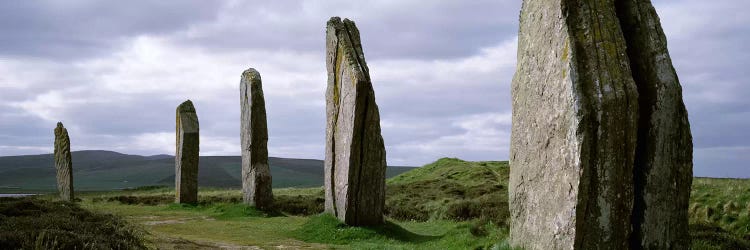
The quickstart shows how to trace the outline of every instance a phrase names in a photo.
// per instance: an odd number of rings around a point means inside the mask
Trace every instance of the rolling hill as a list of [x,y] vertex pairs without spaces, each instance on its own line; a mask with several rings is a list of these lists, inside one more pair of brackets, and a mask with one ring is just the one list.
[[[174,185],[174,157],[169,155],[144,156],[123,154],[118,152],[94,150],[72,152],[74,171],[74,182],[76,191],[95,191],[112,190],[153,185]],[[0,192],[26,192],[31,191],[42,192],[55,190],[55,173],[52,154],[12,156],[0,157]],[[273,184],[274,188],[287,187],[309,187],[322,186],[323,178],[323,161],[311,159],[295,159],[270,157],[269,161],[273,178]],[[241,156],[200,156],[199,185],[209,187],[239,188],[241,184],[240,177],[241,171],[240,166]],[[391,177],[413,169],[412,167],[404,167],[388,166],[386,176]]]

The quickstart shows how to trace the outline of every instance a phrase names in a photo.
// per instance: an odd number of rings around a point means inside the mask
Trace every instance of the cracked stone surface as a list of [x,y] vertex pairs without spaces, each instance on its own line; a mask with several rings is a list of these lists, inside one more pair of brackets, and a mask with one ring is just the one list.
[[689,245],[687,208],[692,178],[692,140],[681,88],[667,51],[666,40],[657,15],[650,1],[622,0],[556,0],[552,1],[524,1],[521,13],[517,69],[512,83],[513,117],[510,158],[511,170],[509,194],[511,215],[511,243],[528,249],[686,249]]
[[262,209],[271,208],[273,200],[272,187],[272,180],[268,160],[268,150],[267,146],[268,138],[267,119],[261,77],[257,70],[250,68],[242,73],[240,84],[241,114],[242,183],[243,191],[243,199],[245,203]]
[[187,100],[178,106],[176,112],[176,144],[175,167],[175,180],[176,198],[175,202],[180,203],[197,203],[198,199],[198,181],[199,159],[199,124],[195,109],[191,101]]
[[523,1],[520,24],[517,70],[512,83],[513,120],[510,157],[511,171],[509,193],[511,216],[511,243],[526,249],[686,249],[689,243],[687,231],[687,205],[692,177],[692,139],[679,83],[667,51],[665,38],[655,11],[650,1],[620,0],[574,0],[530,1]]
[[59,193],[61,199],[67,201],[74,201],[73,173],[72,166],[72,158],[70,148],[70,140],[67,129],[63,126],[62,122],[58,122],[56,127],[54,130],[55,137],[54,146],[54,158],[55,162],[57,186]]
[[326,96],[326,113],[327,117],[325,167],[325,211],[334,215],[346,224],[357,226],[382,224],[385,195],[386,154],[379,121],[379,113],[368,69],[362,49],[358,30],[352,20],[333,17],[327,22],[326,37],[326,61],[328,76],[328,82]]
[[638,88],[639,96],[639,128],[634,170],[635,200],[632,218],[634,230],[631,240],[631,249],[690,249],[688,217],[689,198],[692,181],[692,138],[686,109],[683,102],[681,86],[669,55],[666,38],[663,31],[656,11],[649,1],[622,0],[615,3],[627,46],[627,50],[634,79]]

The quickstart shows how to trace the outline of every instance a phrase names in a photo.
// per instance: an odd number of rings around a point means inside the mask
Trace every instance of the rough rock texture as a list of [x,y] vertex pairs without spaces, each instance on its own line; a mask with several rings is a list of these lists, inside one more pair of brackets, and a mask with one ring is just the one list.
[[268,151],[267,147],[268,135],[267,122],[265,104],[260,74],[255,69],[251,68],[242,73],[240,85],[241,115],[242,178],[243,192],[243,198],[245,203],[264,209],[271,207],[273,202],[272,185],[272,180],[268,160]]
[[379,113],[361,45],[358,29],[351,20],[334,17],[327,22],[326,39],[328,82],[326,97],[327,128],[326,133],[325,179],[325,210],[349,225],[374,225],[383,223],[385,184],[386,156],[379,121]]
[[176,112],[176,141],[175,176],[176,198],[176,203],[197,203],[199,155],[199,124],[195,109],[191,101],[187,100],[178,106]]
[[688,211],[690,191],[692,182],[692,138],[686,109],[682,99],[681,87],[667,49],[667,42],[656,11],[648,0],[617,0],[617,11],[627,44],[627,50],[634,79],[638,88],[639,96],[639,129],[634,171],[635,191],[635,201],[632,221],[634,230],[631,240],[631,249],[688,249],[690,245],[688,226]]
[[[553,0],[549,1],[524,1],[521,14],[517,70],[512,84],[513,118],[510,159],[512,168],[510,182],[511,242],[526,249],[611,249],[646,248],[681,248],[687,227],[687,196],[690,192],[691,158],[692,147],[686,113],[682,103],[679,84],[666,51],[666,43],[655,13],[649,2],[602,0]],[[677,204],[666,205],[671,195],[679,196]]]
[[60,121],[58,122],[56,127],[54,130],[55,137],[54,148],[54,155],[57,180],[57,187],[62,200],[70,201],[74,201],[73,175],[72,166],[72,159],[70,149],[70,139],[67,130]]
[[517,72],[512,83],[513,117],[510,160],[512,169],[510,180],[511,236],[513,244],[529,249],[626,249],[631,228],[630,221],[633,200],[632,173],[637,131],[637,91],[629,69],[624,43],[612,1],[556,1],[524,1],[520,24]]

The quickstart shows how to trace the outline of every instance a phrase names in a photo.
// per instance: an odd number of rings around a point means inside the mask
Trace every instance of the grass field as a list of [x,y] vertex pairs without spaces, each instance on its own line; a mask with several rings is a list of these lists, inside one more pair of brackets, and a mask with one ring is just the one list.
[[[511,249],[507,244],[508,228],[507,180],[509,172],[507,162],[469,162],[456,159],[445,158],[387,180],[386,211],[387,223],[383,226],[371,228],[349,227],[341,224],[333,217],[319,214],[323,211],[323,194],[321,188],[290,188],[274,189],[277,207],[275,212],[269,213],[259,211],[240,203],[240,190],[214,189],[200,189],[198,205],[173,205],[173,192],[170,188],[156,187],[125,191],[79,193],[81,208],[103,214],[110,213],[120,216],[145,231],[146,244],[151,247],[162,248],[207,249],[221,247],[271,248],[356,249]],[[690,207],[691,232],[693,239],[693,249],[750,249],[750,180],[695,178]],[[54,199],[50,195],[42,199]]]

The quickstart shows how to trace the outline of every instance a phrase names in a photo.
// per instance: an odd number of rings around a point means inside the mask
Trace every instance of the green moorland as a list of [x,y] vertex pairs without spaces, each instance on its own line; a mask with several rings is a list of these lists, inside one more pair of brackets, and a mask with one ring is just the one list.
[[[387,179],[386,211],[387,223],[379,227],[366,228],[344,226],[329,215],[321,215],[323,208],[323,191],[319,188],[289,188],[275,189],[276,207],[273,212],[263,212],[241,204],[240,190],[214,189],[201,189],[198,205],[173,205],[173,191],[164,187],[147,187],[126,191],[79,193],[81,200],[77,205],[62,203],[68,206],[78,206],[96,216],[109,218],[113,221],[103,224],[118,225],[118,217],[130,222],[121,233],[143,238],[146,246],[153,248],[207,249],[225,247],[232,248],[249,247],[253,248],[371,249],[512,249],[507,245],[508,227],[507,180],[509,172],[507,162],[469,162],[456,159],[444,158],[435,162],[391,178]],[[750,180],[695,178],[690,209],[691,231],[694,249],[750,249]],[[34,230],[25,232],[27,241],[38,245],[60,235],[59,231]],[[23,230],[6,231],[8,226],[3,219],[12,217],[0,205],[0,247],[9,234],[24,234]],[[55,197],[46,196],[29,199],[54,204]],[[96,235],[81,240],[96,245]],[[43,221],[36,223],[54,223]]]

